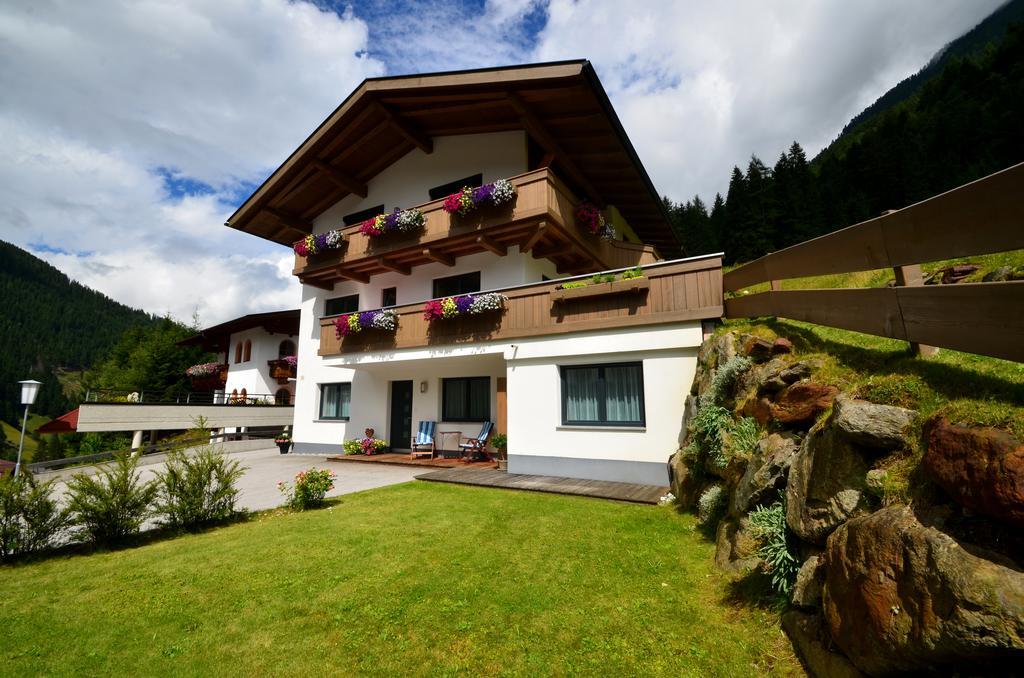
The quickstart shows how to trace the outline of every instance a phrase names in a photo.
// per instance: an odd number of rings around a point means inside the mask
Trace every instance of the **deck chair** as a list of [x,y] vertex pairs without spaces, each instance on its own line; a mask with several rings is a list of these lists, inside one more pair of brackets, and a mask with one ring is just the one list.
[[[411,447],[410,458],[414,458],[419,455],[428,454],[432,460],[436,451],[434,438],[435,434],[436,422],[432,421],[421,421],[419,424],[419,429],[417,433],[411,440]],[[429,452],[419,449],[421,448],[429,448]]]
[[494,461],[486,448],[487,442],[494,429],[494,423],[490,421],[486,421],[482,425],[480,432],[475,438],[467,438],[459,444],[460,449],[464,452],[463,461],[471,462],[476,454],[482,454],[489,460]]

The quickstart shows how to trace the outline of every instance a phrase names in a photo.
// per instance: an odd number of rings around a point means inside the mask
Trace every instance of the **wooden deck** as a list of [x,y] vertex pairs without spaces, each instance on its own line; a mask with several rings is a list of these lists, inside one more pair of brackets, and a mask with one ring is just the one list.
[[496,469],[496,462],[483,461],[468,463],[462,462],[460,458],[444,458],[438,457],[432,459],[425,457],[410,458],[408,453],[386,453],[369,456],[361,455],[339,455],[327,457],[327,461],[348,462],[368,464],[377,464],[411,466],[445,469],[467,468],[474,469]]
[[559,494],[584,496],[647,504],[657,504],[660,498],[670,491],[668,487],[617,482],[520,474],[511,474],[503,471],[463,467],[451,468],[423,474],[415,477],[419,480],[552,493]]

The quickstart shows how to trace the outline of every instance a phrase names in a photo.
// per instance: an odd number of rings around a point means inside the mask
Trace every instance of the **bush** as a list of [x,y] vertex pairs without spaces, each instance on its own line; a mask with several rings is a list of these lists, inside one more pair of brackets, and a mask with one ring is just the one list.
[[713,377],[710,385],[705,394],[701,395],[700,404],[701,408],[711,405],[720,405],[726,400],[738,377],[749,369],[753,365],[747,357],[736,356],[718,368]]
[[692,445],[696,448],[696,456],[698,460],[705,460],[712,466],[723,468],[727,462],[723,450],[723,441],[724,435],[732,425],[732,416],[729,410],[717,405],[709,404],[701,407],[693,419],[691,424],[693,435]]
[[138,532],[143,522],[151,514],[151,505],[159,488],[155,481],[142,482],[137,470],[138,460],[129,453],[122,452],[115,455],[113,463],[102,466],[95,477],[84,474],[76,474],[68,483],[69,509],[72,515],[72,523],[79,527],[80,536],[96,544],[106,545],[116,543]]
[[728,458],[736,456],[749,459],[752,455],[760,439],[760,432],[756,419],[745,417],[732,424],[728,431]]
[[282,482],[278,483],[278,488],[286,497],[286,503],[289,507],[300,510],[316,507],[323,505],[327,492],[334,488],[333,480],[337,476],[334,472],[327,469],[312,469],[308,471],[302,471],[297,474],[292,485]]
[[718,522],[726,507],[727,496],[722,484],[714,484],[706,489],[699,497],[697,505],[699,521],[706,526],[712,526]]
[[791,545],[785,515],[785,505],[781,502],[777,502],[768,507],[758,506],[749,515],[753,533],[759,544],[758,554],[764,561],[771,576],[771,583],[774,590],[788,598],[800,567]]
[[235,504],[239,493],[236,483],[245,472],[238,461],[229,459],[223,452],[210,445],[189,456],[182,452],[171,452],[168,456],[164,471],[156,473],[159,492],[155,510],[162,518],[161,523],[172,527],[193,528],[230,518],[236,514]]
[[0,475],[0,559],[35,553],[52,545],[54,539],[67,523],[67,514],[50,495],[55,479],[39,485],[29,472],[25,471],[17,479],[12,474]]

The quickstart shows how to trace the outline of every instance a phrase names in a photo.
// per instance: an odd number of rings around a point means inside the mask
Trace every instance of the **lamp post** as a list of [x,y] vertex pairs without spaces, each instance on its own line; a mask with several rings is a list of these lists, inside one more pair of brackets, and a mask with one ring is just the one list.
[[25,380],[19,382],[21,385],[21,402],[25,407],[18,452],[17,460],[14,473],[15,478],[19,476],[26,428],[29,409],[34,402],[41,386],[41,382],[34,380]]

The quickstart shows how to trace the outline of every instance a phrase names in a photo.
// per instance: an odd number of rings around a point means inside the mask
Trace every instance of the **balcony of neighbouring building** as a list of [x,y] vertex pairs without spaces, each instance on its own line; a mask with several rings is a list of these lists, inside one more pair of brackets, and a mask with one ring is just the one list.
[[[507,205],[483,207],[466,215],[450,214],[443,209],[443,199],[415,206],[424,216],[424,227],[410,233],[393,233],[375,236],[364,235],[357,224],[340,229],[341,241],[339,247],[304,256],[296,255],[294,273],[304,283],[327,288],[343,279],[367,283],[372,275],[391,271],[409,275],[413,267],[433,262],[453,265],[457,257],[487,251],[504,256],[512,245],[536,257],[552,259],[561,273],[574,274],[654,263],[660,257],[654,247],[598,237],[576,223],[574,212],[580,201],[551,168],[542,168],[508,179],[516,190],[516,197]],[[607,218],[614,222],[613,208],[607,208]]]
[[461,344],[483,341],[536,337],[591,330],[603,330],[719,318],[723,307],[721,257],[715,255],[644,265],[640,278],[625,270],[610,271],[597,280],[588,276],[529,284],[501,290],[491,290],[504,296],[499,309],[473,314],[462,314],[430,320],[425,317],[425,302],[398,306],[385,312],[390,317],[380,322],[367,315],[358,331],[340,331],[337,325],[341,316],[327,316],[320,319],[319,356],[332,356],[351,353]]

